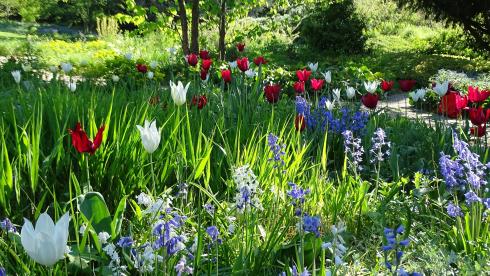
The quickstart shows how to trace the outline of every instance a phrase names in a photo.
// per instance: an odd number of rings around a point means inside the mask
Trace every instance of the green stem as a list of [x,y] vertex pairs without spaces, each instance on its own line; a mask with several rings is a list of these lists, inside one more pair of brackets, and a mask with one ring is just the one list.
[[89,156],[87,155],[88,156],[83,156],[85,157],[86,169],[87,181],[88,187],[88,191],[92,191],[92,189],[90,181],[89,164],[89,159],[88,161]]
[[152,191],[153,195],[156,195],[156,188],[155,190],[156,185],[154,169],[153,161],[152,158],[153,154],[150,154],[150,162],[152,177]]

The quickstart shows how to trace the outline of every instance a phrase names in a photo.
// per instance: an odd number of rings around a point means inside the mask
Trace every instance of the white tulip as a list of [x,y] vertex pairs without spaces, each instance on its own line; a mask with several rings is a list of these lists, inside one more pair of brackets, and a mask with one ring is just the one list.
[[150,70],[147,74],[148,79],[153,79],[154,75],[155,74],[151,71]]
[[337,88],[335,89],[333,89],[333,92],[332,90],[335,100],[339,101],[341,96],[340,93],[341,95],[341,90]]
[[132,58],[132,54],[131,53],[128,53],[124,54],[124,56],[127,60],[131,60]]
[[68,74],[73,68],[72,64],[70,63],[61,63],[61,67],[64,72],[64,73]]
[[160,142],[161,136],[159,131],[156,126],[156,120],[152,121],[151,123],[147,120],[145,120],[145,124],[144,127],[137,125],[138,130],[139,130],[143,145],[146,151],[151,154],[152,153],[158,148]]
[[120,80],[119,76],[115,75],[112,75],[112,81],[114,82],[118,82]]
[[68,236],[68,230],[70,218],[68,211],[59,220],[56,225],[48,214],[44,213],[40,215],[36,223],[35,229],[29,220],[24,219],[24,224],[21,230],[21,243],[27,253],[33,260],[42,265],[51,266],[61,259],[63,259],[67,248]]
[[356,92],[354,88],[352,87],[347,87],[346,92],[348,99],[352,99],[356,94]]
[[180,82],[179,80],[177,85],[171,81],[170,80],[171,94],[175,104],[179,106],[184,104],[186,101],[186,96],[188,88],[189,88],[190,82],[184,87],[184,86],[181,81]]
[[32,70],[32,66],[29,64],[22,64],[21,66],[23,71],[26,72],[30,72]]
[[245,71],[245,75],[250,78],[254,78],[257,74],[258,73],[251,69],[247,69],[249,70]]
[[233,62],[229,62],[229,65],[231,69],[233,69],[237,67],[237,61],[231,61]]
[[76,81],[69,81],[71,82],[67,83],[67,86],[71,92],[75,92],[75,91],[77,87]]
[[21,79],[21,72],[18,70],[14,70],[16,71],[12,71],[11,73],[13,77],[15,82],[18,84],[20,83]]
[[426,89],[419,89],[415,91],[409,93],[409,97],[415,102],[418,102],[419,100],[423,100],[423,97],[424,99],[426,93]]
[[157,66],[160,64],[156,61],[151,61],[149,65],[150,67],[150,68],[154,69],[158,67]]
[[371,93],[371,94],[375,93],[377,88],[379,84],[377,81],[372,81],[374,82],[364,82],[364,86],[367,92]]
[[326,72],[322,73],[322,74],[324,78],[327,83],[331,83],[331,71]]
[[315,63],[309,63],[308,66],[312,72],[316,72],[318,68],[318,61],[317,63],[313,64]]
[[53,74],[57,72],[58,71],[58,67],[53,65],[51,66],[49,66],[50,73],[51,71]]
[[326,109],[330,111],[333,110],[334,106],[334,102],[331,101],[327,99],[325,103],[325,105]]
[[449,87],[449,83],[450,82],[446,81],[442,83],[436,83],[435,87],[432,89],[440,96],[438,97],[443,97],[447,92]]

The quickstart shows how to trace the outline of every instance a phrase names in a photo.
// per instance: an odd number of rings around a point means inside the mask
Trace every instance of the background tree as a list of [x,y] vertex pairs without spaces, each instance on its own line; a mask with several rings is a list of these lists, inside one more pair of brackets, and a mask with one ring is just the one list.
[[483,49],[490,52],[490,0],[396,0],[400,6],[408,6],[416,10],[421,10],[426,12],[428,16],[433,16],[439,20],[443,20],[449,23],[459,25],[473,38],[477,48]]

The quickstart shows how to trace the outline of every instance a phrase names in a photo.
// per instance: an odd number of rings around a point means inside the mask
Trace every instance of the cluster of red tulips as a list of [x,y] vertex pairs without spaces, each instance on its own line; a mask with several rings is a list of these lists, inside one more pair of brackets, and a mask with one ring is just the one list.
[[306,69],[304,69],[296,71],[296,75],[298,80],[292,85],[294,89],[297,94],[301,94],[305,92],[305,84],[310,80],[310,85],[313,91],[318,91],[322,89],[324,85],[325,81],[326,80],[311,78],[313,79],[309,80],[312,73],[313,72]]
[[468,89],[468,97],[467,95],[468,101],[473,105],[468,110],[469,118],[473,126],[470,130],[472,135],[478,137],[483,137],[486,133],[486,124],[490,117],[490,109],[483,109],[483,103],[490,95],[490,91],[486,90],[482,90],[480,91],[478,87],[469,86]]

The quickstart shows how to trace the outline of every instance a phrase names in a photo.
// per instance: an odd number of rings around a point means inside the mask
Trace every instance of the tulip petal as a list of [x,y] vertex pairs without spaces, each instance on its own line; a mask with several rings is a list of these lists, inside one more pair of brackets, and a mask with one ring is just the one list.
[[46,233],[39,233],[37,238],[38,246],[33,254],[28,255],[37,262],[43,265],[48,266],[52,266],[60,259],[56,251],[56,246],[55,241],[53,238],[53,233],[48,234]]
[[66,212],[58,221],[55,226],[54,239],[56,247],[56,253],[59,259],[63,257],[66,249],[68,238],[69,233],[68,229],[70,220],[70,216],[68,212]]
[[36,236],[35,231],[33,225],[29,220],[25,219],[24,220],[24,225],[22,226],[21,233],[21,241],[22,245],[27,253],[30,255],[30,251],[31,253],[35,252],[36,248],[35,239]]
[[54,233],[55,225],[53,221],[50,216],[46,213],[42,213],[39,217],[36,223],[35,229],[35,233],[44,233],[50,235],[52,235]]

